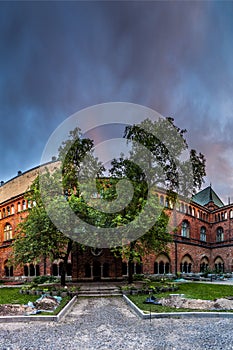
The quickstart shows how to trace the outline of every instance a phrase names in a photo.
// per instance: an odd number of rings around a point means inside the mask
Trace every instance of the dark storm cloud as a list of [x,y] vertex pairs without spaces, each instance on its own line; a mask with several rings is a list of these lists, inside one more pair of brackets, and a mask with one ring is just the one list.
[[[233,165],[228,160],[232,145],[230,131],[233,106],[231,100],[233,86],[232,43],[233,24],[231,20],[233,3],[191,2],[178,2],[5,2],[0,4],[0,110],[1,126],[0,135],[2,148],[0,178],[7,179],[12,176],[20,169],[25,170],[39,163],[43,148],[49,136],[58,125],[71,114],[81,109],[98,103],[114,101],[127,101],[151,107],[166,116],[173,116],[177,125],[188,130],[187,135],[190,145],[206,154],[209,176],[212,182],[222,180],[223,176],[216,175],[215,168],[220,166],[229,176],[233,171]],[[233,188],[230,178],[225,180],[225,185],[217,187],[225,195],[227,188]],[[213,145],[217,145],[215,151],[218,155],[213,157]]]

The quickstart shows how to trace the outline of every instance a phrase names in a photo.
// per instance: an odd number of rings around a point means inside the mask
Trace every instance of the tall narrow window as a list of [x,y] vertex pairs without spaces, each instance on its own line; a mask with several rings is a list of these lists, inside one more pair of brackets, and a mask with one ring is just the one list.
[[13,239],[12,238],[12,227],[11,225],[7,223],[4,228],[4,239],[5,241]]
[[206,241],[206,228],[203,226],[202,225],[200,232],[200,240],[202,241]]
[[185,219],[182,223],[181,231],[181,235],[182,237],[186,237],[189,238],[190,232],[189,226],[189,222],[186,220]]
[[26,210],[26,202],[27,201],[23,200],[23,210]]
[[218,242],[222,242],[224,240],[224,236],[223,229],[222,227],[218,227],[217,229],[216,240]]

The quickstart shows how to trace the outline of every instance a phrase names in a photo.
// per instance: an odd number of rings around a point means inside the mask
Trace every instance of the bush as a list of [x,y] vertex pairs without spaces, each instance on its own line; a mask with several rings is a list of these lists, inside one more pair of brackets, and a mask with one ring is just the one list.
[[52,276],[38,276],[33,279],[33,283],[38,284],[51,283],[58,282],[58,279],[56,277]]
[[143,280],[144,276],[144,274],[134,274],[133,277],[134,282],[135,281],[139,281]]

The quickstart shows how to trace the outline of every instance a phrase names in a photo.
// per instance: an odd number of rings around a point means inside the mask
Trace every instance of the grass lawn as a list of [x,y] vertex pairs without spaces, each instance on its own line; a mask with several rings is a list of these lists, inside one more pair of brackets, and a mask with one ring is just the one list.
[[[0,288],[0,304],[21,304],[26,305],[29,301],[34,302],[41,296],[35,295],[31,295],[21,294],[20,292],[20,288],[16,288],[10,287],[12,288],[3,287],[5,288]],[[45,314],[54,315],[58,314],[65,305],[69,302],[71,298],[69,297],[64,297],[61,302],[59,306],[57,308],[53,313],[40,313],[43,315]]]
[[20,288],[9,287],[11,288],[3,287],[5,288],[0,288],[0,304],[26,304],[30,301],[33,302],[35,301],[40,297],[36,295],[31,295],[21,294],[20,292]]
[[[233,286],[227,285],[208,284],[202,283],[182,283],[177,285],[179,285],[179,289],[173,293],[181,294],[185,294],[186,298],[198,299],[207,300],[213,300],[218,298],[222,298],[226,297],[233,296]],[[178,309],[170,307],[163,306],[150,304],[144,304],[144,302],[149,295],[128,295],[129,299],[135,303],[140,309],[144,311],[159,312],[164,312],[199,311],[199,312],[202,310],[184,309]],[[154,294],[155,297],[158,298],[169,296],[172,292],[166,292],[164,293]]]

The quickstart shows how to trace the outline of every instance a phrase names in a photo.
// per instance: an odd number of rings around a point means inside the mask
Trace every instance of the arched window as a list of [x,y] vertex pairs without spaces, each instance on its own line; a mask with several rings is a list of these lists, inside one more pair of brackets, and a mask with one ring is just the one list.
[[53,263],[52,266],[52,275],[54,276],[58,276],[58,264],[57,263]]
[[59,276],[63,275],[62,274],[62,271],[64,263],[61,261],[58,266],[59,266]]
[[221,257],[217,257],[214,262],[215,268],[215,269],[217,273],[224,272],[224,263],[222,258]]
[[13,277],[13,266],[8,266],[8,261],[7,259],[4,263],[4,272],[6,277]]
[[230,214],[230,219],[232,219],[233,217],[233,210],[230,210],[229,216]]
[[11,215],[10,214],[10,206],[7,206],[7,216]]
[[11,205],[11,214],[14,214],[15,212],[14,205]]
[[34,264],[30,264],[29,267],[29,275],[31,276],[35,276],[35,268]]
[[200,230],[200,240],[202,241],[206,241],[206,229],[203,225]]
[[28,209],[26,207],[26,202],[27,201],[23,200],[22,205],[23,210],[24,210]]
[[184,212],[185,210],[184,209],[184,203],[181,203],[181,212],[185,213]]
[[222,242],[224,239],[224,234],[223,229],[222,227],[218,227],[217,229],[216,238],[216,242]]
[[164,262],[162,261],[160,261],[159,264],[159,274],[164,274],[165,270],[164,266]]
[[91,267],[89,263],[86,263],[84,266],[85,272],[85,276],[86,278],[90,278],[91,276]]
[[170,273],[170,260],[168,256],[164,253],[160,253],[162,254],[159,254],[154,263],[154,274],[165,274]]
[[28,265],[24,265],[24,276],[28,276],[29,274],[29,272]]
[[126,262],[122,262],[122,275],[128,275],[127,263]]
[[164,196],[161,195],[160,198],[160,205],[164,206]]
[[35,267],[36,276],[40,276],[40,266],[37,264]]
[[154,263],[154,274],[158,274],[159,272],[158,266],[158,262],[156,260]]
[[4,228],[4,241],[7,241],[12,239],[12,226],[8,223],[7,223]]
[[67,263],[67,276],[72,276],[72,264],[71,263]]
[[188,239],[190,235],[189,222],[186,220],[184,220],[182,223],[181,232],[181,236],[183,237],[187,237]]
[[142,263],[141,262],[137,262],[135,268],[135,273],[137,274],[141,274],[142,272]]
[[109,277],[109,264],[108,263],[104,263],[103,266],[103,277]]
[[192,260],[191,256],[188,255],[190,254],[186,254],[183,258],[180,264],[180,272],[183,273],[191,273],[192,271],[193,260]]
[[17,207],[18,212],[22,211],[21,210],[21,204],[22,203],[18,202]]
[[207,257],[203,257],[201,260],[200,265],[200,272],[204,272],[208,270],[209,265],[209,261]]

